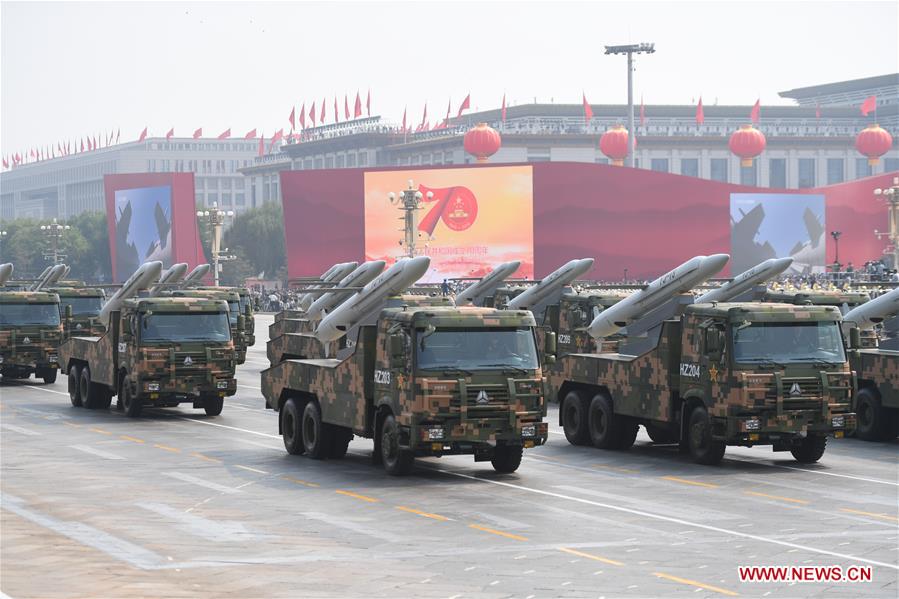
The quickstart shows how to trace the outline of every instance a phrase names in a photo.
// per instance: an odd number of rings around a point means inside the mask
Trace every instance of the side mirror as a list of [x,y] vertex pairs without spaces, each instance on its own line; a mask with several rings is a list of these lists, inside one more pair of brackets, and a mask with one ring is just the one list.
[[556,354],[557,350],[557,337],[555,332],[551,331],[546,331],[544,338],[544,353],[548,355],[552,354]]
[[122,324],[122,332],[127,335],[133,335],[133,331],[131,322],[131,318],[125,318],[121,320]]
[[248,302],[249,303],[245,304],[244,310],[244,314],[247,318],[248,317],[252,316],[252,308],[250,303]]
[[244,330],[246,326],[246,317],[243,315],[238,315],[237,320],[237,329],[240,330]]
[[556,355],[552,354],[546,354],[544,358],[544,362],[548,365],[552,365],[556,363],[557,359]]
[[73,310],[71,304],[66,304],[64,310],[64,315],[66,319],[71,319],[73,316]]
[[711,327],[705,330],[705,346],[707,357],[711,360],[716,361],[720,359],[722,353],[723,347],[724,336],[723,332],[716,328]]
[[859,349],[861,346],[861,340],[860,329],[857,327],[851,327],[849,333],[849,343],[850,349]]
[[402,334],[394,334],[389,336],[388,347],[390,358],[392,361],[403,357],[405,350],[405,342]]

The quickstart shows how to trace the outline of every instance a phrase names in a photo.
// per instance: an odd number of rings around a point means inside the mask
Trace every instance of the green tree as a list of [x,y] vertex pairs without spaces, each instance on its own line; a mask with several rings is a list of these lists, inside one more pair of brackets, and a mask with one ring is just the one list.
[[225,264],[223,274],[234,283],[241,282],[247,277],[261,274],[266,277],[276,278],[284,275],[286,268],[286,259],[282,205],[276,202],[270,202],[258,207],[250,209],[235,217],[231,227],[224,233],[223,246],[229,253],[238,256],[237,260]]

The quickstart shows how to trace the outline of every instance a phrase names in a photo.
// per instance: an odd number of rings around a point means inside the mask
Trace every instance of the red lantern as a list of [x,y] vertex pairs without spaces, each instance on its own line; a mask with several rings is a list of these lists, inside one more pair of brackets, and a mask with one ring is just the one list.
[[606,131],[600,138],[600,149],[605,155],[611,159],[613,164],[618,166],[622,166],[626,157],[628,156],[628,131],[621,125],[618,125]]
[[485,123],[480,123],[465,133],[463,141],[465,151],[475,156],[478,162],[487,162],[488,158],[497,152],[501,146],[501,137],[499,133]]
[[893,140],[889,132],[882,128],[877,123],[866,128],[859,133],[856,139],[856,148],[862,154],[868,157],[868,161],[869,165],[873,166],[877,164],[880,156],[887,152],[892,146]]
[[729,147],[734,154],[741,158],[741,167],[751,167],[754,159],[766,148],[766,139],[763,133],[750,125],[745,125],[732,134],[729,143]]

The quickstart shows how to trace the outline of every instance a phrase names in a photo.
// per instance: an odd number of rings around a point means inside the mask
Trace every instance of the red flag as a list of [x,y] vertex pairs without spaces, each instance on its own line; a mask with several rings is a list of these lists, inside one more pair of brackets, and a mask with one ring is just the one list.
[[760,122],[760,99],[758,99],[751,110],[750,116],[751,122],[756,124]]
[[9,163],[6,157],[4,157],[3,156],[2,161],[3,168],[9,168]]
[[354,119],[362,116],[362,111],[361,100],[358,90],[357,93],[354,105]]
[[306,113],[305,108],[305,103],[303,103],[300,113],[299,118],[299,122],[302,129],[305,129],[306,125],[305,124]]
[[292,107],[290,114],[288,119],[291,126],[291,130],[295,130],[295,107]]
[[87,139],[87,145],[88,151],[92,151],[94,149],[92,140],[89,136]]
[[350,120],[350,114],[347,95],[345,93],[344,112],[345,116],[345,120]]
[[316,123],[315,103],[313,102],[310,109],[309,114],[310,119],[313,127],[315,127]]
[[334,122],[337,123],[339,122],[339,112],[337,98],[335,95],[334,100]]
[[404,107],[404,110],[402,122],[402,128],[404,133],[406,132],[407,128],[407,109],[408,108]]
[[876,110],[876,96],[872,95],[865,99],[860,108],[861,113],[866,116],[871,112]]
[[231,137],[231,130],[229,127],[228,129],[221,133],[217,138],[218,140],[222,140],[227,139]]
[[[141,142],[145,140],[147,136],[148,132],[148,128],[146,126],[141,133],[138,141]],[[83,152],[83,148],[82,146],[82,150]]]
[[261,137],[260,135],[258,150],[258,156],[261,156],[260,157],[264,155],[264,133]]
[[582,94],[582,98],[584,114],[585,122],[589,123],[593,116],[592,108],[588,102],[584,94]]
[[257,131],[254,127],[254,129],[248,132],[247,133],[244,138],[245,140],[254,139],[255,139],[257,135]]
[[423,112],[423,116],[420,124],[418,128],[419,132],[423,128],[425,123],[427,119],[427,104],[425,104],[424,107]]
[[820,105],[816,104],[816,110],[815,115],[817,119],[820,119],[821,117],[821,112]]
[[501,121],[504,122],[506,121],[506,96],[504,93],[502,101],[501,116]]
[[196,129],[193,134],[193,139],[199,139],[202,135],[202,127],[197,129]]
[[173,138],[174,132],[173,126],[168,132],[167,132],[165,137],[167,141],[171,139],[172,136]]
[[464,110],[470,109],[470,92],[465,98],[459,108],[457,114],[457,118],[461,117]]
[[641,95],[640,116],[640,125],[641,127],[645,125],[645,106],[643,101],[643,97]]
[[370,88],[367,92],[366,105],[366,115],[370,117],[370,100],[371,102]]
[[272,137],[270,141],[269,152],[273,151],[275,143],[279,141],[283,138],[283,129],[279,129]]
[[325,125],[326,115],[326,100],[323,98],[321,105],[319,117],[319,121],[321,125]]
[[702,125],[704,122],[704,114],[701,95],[699,101],[697,105],[696,111],[695,118],[697,125]]

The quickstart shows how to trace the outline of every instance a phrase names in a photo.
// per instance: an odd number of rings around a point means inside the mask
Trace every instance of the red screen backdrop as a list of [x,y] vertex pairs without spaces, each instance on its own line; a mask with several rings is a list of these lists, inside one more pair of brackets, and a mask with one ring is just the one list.
[[201,245],[196,216],[194,178],[192,173],[142,173],[109,175],[104,176],[104,182],[113,280],[118,283],[126,280],[140,264],[148,260],[161,260],[166,268],[177,262],[187,262],[189,269],[206,261]]
[[[731,253],[730,194],[739,193],[821,194],[825,196],[826,260],[832,263],[834,253],[829,232],[836,229],[844,233],[840,241],[840,260],[858,265],[881,256],[885,243],[874,236],[873,229],[887,229],[886,206],[873,195],[874,188],[888,186],[895,172],[816,189],[786,190],[750,187],[640,169],[586,163],[550,162],[533,164],[533,233],[535,277],[543,277],[569,259],[595,257],[595,267],[586,277],[619,281],[627,267],[629,278],[652,278],[699,254]],[[285,171],[281,173],[288,270],[291,277],[318,275],[336,262],[365,259],[364,200],[364,172],[422,170],[422,166],[360,169]],[[492,168],[505,165],[430,166],[434,169]]]

